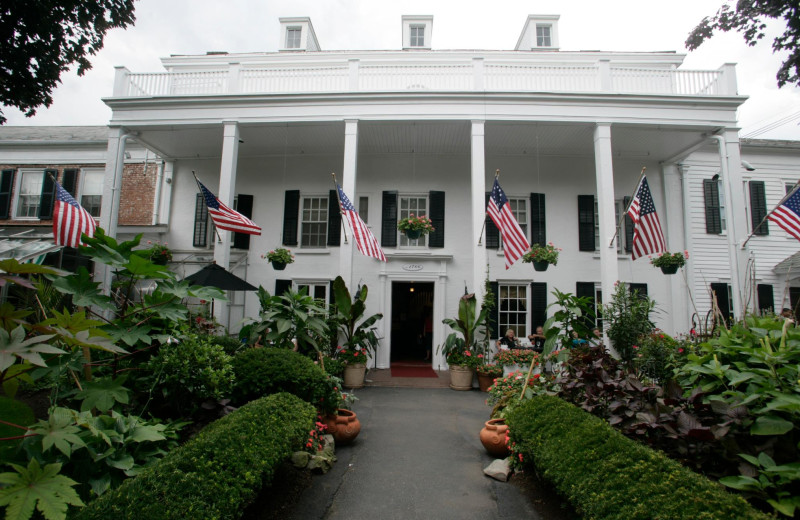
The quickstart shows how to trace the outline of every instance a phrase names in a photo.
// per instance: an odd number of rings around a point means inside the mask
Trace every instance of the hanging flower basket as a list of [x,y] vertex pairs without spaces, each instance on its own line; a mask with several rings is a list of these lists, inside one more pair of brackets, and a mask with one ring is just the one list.
[[548,268],[550,264],[549,262],[543,261],[542,262],[534,261],[532,264],[535,271],[546,271]]
[[398,230],[402,231],[409,240],[415,240],[435,230],[430,219],[425,216],[415,216],[412,212],[409,217],[401,219],[398,223]]
[[666,275],[671,275],[676,273],[679,268],[684,266],[688,257],[688,251],[674,253],[666,252],[650,260],[652,265],[661,269],[662,273]]
[[268,252],[268,253],[261,255],[262,258],[267,260],[271,263],[274,270],[284,270],[287,265],[294,262],[294,256],[289,249],[278,248]]
[[409,240],[415,240],[421,237],[423,231],[419,230],[414,230],[408,229],[410,230],[405,230],[404,233]]
[[271,263],[274,270],[284,270],[287,264],[283,262],[276,261],[272,261]]
[[660,266],[660,268],[663,274],[668,275],[672,275],[677,273],[679,266],[675,264],[672,265]]
[[552,242],[551,242],[546,245],[534,244],[522,257],[522,261],[525,263],[531,263],[536,271],[546,271],[550,264],[556,265],[558,260],[559,253],[561,249],[554,246]]

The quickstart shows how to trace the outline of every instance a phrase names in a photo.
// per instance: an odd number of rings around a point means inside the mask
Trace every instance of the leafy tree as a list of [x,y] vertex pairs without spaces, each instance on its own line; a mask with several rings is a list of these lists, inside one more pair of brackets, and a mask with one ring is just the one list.
[[738,0],[734,8],[728,3],[723,4],[713,17],[705,17],[690,33],[685,43],[689,50],[695,50],[705,41],[713,36],[715,31],[727,32],[733,30],[741,33],[748,46],[755,46],[765,35],[766,22],[770,19],[784,19],[786,26],[785,32],[772,41],[773,52],[788,51],[787,57],[780,67],[776,76],[778,86],[781,87],[788,83],[800,84],[800,14],[800,4],[796,1],[788,2],[781,0],[758,0],[752,1]]
[[[52,92],[59,82],[61,74],[77,62],[79,75],[83,75],[92,66],[87,56],[96,54],[102,47],[105,34],[112,28],[124,28],[134,23],[134,0],[27,0],[3,2],[0,8],[0,41],[4,42],[3,51],[0,55],[0,105],[18,107],[28,116],[34,115],[37,108],[43,105],[47,107],[52,104]],[[0,125],[7,120],[0,109]]]

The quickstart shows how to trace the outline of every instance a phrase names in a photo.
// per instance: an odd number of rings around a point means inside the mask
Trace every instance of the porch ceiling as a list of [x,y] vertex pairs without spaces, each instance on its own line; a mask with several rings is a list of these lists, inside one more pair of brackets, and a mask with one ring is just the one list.
[[[424,154],[470,154],[470,121],[379,122],[363,121],[359,125],[359,154],[419,153]],[[497,155],[594,156],[593,136],[594,125],[587,123],[532,123],[486,122],[485,153]],[[298,154],[321,155],[342,154],[344,146],[344,122],[272,124],[240,124],[240,158]],[[639,125],[613,125],[612,130],[612,146],[614,157],[660,161],[670,158],[699,142],[705,135],[713,133],[716,128],[662,127]],[[222,125],[197,125],[173,127],[146,127],[131,129],[139,132],[139,140],[165,156],[175,159],[214,158],[222,156]]]

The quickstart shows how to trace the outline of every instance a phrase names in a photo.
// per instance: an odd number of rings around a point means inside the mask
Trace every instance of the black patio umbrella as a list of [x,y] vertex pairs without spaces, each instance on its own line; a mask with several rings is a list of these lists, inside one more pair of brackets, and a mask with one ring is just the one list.
[[[225,290],[244,291],[254,291],[258,289],[251,284],[231,273],[215,263],[211,263],[203,268],[198,272],[184,278],[185,281],[188,281],[196,285],[214,287]],[[214,314],[214,302],[212,298],[211,314]]]

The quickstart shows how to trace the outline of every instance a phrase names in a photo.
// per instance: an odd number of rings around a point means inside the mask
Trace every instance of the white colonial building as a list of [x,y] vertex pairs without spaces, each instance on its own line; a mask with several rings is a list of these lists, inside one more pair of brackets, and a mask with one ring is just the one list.
[[[119,66],[112,95],[104,100],[113,111],[101,225],[114,235],[114,175],[126,141],[136,141],[164,159],[159,199],[165,201],[155,223],[168,229],[162,236],[174,249],[203,253],[271,292],[307,285],[314,296],[330,298],[329,282],[341,274],[350,287],[369,285],[369,312],[383,312],[378,368],[407,355],[428,313],[432,315],[434,344],[440,344],[449,331],[441,320],[456,315],[458,299],[466,291],[481,294],[486,277],[497,287],[499,328],[526,333],[542,322],[554,289],[603,299],[619,280],[635,284],[658,302],[657,324],[670,333],[688,332],[693,314],[703,317],[709,308],[708,288],[726,286],[732,295],[771,284],[774,304],[780,307],[787,277],[774,267],[797,250],[797,244],[774,226],[742,248],[750,227],[752,193],[774,205],[785,183],[794,182],[793,157],[799,156],[797,146],[751,142],[745,148],[756,171],[743,168],[735,110],[747,99],[737,93],[734,64],[721,64],[717,70],[682,70],[682,55],[671,52],[638,53],[561,50],[557,16],[529,16],[513,51],[437,50],[432,44],[433,17],[427,16],[403,16],[397,51],[323,51],[309,18],[282,18],[275,28],[279,52],[164,57],[164,72],[137,72]],[[688,276],[664,276],[644,259],[630,260],[630,229],[612,241],[618,221],[644,167],[671,251],[690,250]],[[541,273],[520,262],[507,271],[495,227],[484,227],[486,200],[496,172],[531,243],[549,241],[563,249],[557,266]],[[192,172],[224,202],[235,206],[264,228],[261,237],[214,235]],[[338,214],[332,172],[383,246],[387,263],[359,255]],[[429,215],[437,231],[412,242],[397,231],[397,221],[411,213]],[[235,294],[235,311],[223,309],[219,317],[234,330],[242,317],[259,312],[255,294]],[[275,272],[261,255],[277,246],[292,248],[297,262]],[[740,314],[742,302],[730,297],[731,311]],[[755,259],[754,276],[747,275],[751,257]],[[715,207],[718,220],[706,225]],[[685,279],[695,298],[692,306]],[[434,366],[445,365],[437,354]]]

